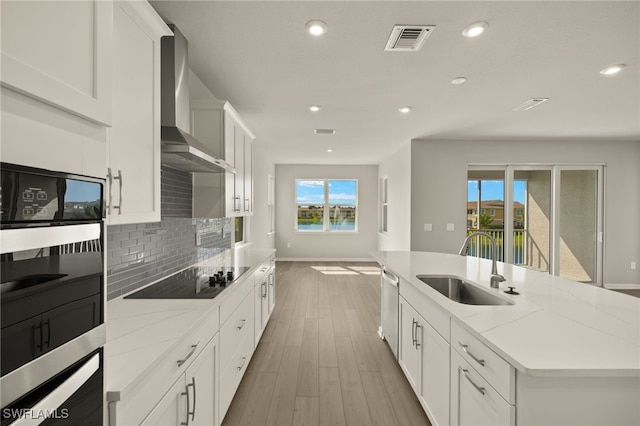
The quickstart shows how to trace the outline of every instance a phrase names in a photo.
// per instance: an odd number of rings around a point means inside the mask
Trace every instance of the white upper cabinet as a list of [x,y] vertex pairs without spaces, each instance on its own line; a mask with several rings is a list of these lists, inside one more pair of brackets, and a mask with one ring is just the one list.
[[252,146],[254,137],[241,120],[238,114],[228,102],[206,102],[191,102],[191,125],[193,136],[210,149],[211,154],[222,158],[229,164],[235,168],[236,173],[194,173],[194,217],[230,217],[251,215],[253,210],[253,165]]
[[2,52],[1,79],[3,86],[100,124],[111,125],[111,50],[113,15],[113,7],[110,1],[100,0],[84,0],[80,1],[2,1],[0,5]]
[[113,122],[108,141],[107,199],[108,207],[108,222],[112,224],[151,222],[160,220],[160,157],[161,153],[160,132],[160,41],[162,36],[173,34],[149,4],[145,1],[116,1],[114,5],[114,41],[113,98]]

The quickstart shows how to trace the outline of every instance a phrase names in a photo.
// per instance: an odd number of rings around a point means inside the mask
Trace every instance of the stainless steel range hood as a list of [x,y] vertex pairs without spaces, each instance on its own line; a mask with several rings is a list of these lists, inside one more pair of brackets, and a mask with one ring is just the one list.
[[188,60],[188,42],[178,28],[173,25],[169,25],[175,36],[163,36],[161,42],[161,131],[162,149],[161,160],[162,164],[184,171],[195,172],[223,173],[228,172],[235,173],[234,167],[211,154],[206,146],[184,130],[190,128],[188,77],[189,73]]

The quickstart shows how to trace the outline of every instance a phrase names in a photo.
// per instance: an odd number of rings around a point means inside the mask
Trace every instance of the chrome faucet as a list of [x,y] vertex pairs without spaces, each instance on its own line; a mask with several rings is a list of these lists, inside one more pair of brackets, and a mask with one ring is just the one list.
[[467,256],[468,244],[471,238],[477,236],[483,236],[489,239],[491,243],[492,264],[492,268],[490,280],[490,284],[491,288],[499,288],[499,283],[505,281],[505,277],[497,273],[497,260],[496,262],[497,254],[496,243],[494,238],[486,232],[476,231],[467,236],[459,252],[460,255]]

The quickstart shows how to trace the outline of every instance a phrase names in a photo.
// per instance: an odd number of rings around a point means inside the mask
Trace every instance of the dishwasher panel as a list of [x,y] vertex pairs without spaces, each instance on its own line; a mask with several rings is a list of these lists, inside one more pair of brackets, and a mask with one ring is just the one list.
[[398,287],[399,279],[392,273],[382,267],[381,282],[381,328],[380,333],[381,337],[385,339],[389,345],[396,359],[398,356],[398,310],[399,296]]

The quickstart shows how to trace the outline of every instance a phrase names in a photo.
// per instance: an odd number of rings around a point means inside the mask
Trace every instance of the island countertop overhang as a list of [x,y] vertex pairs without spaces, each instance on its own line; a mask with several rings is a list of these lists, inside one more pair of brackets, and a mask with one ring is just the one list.
[[[441,253],[398,251],[372,251],[373,259],[399,276],[405,284],[413,286],[447,312],[450,317],[472,333],[522,373],[530,376],[565,377],[640,377],[640,299],[597,287],[521,267],[498,262],[498,271],[507,278],[498,289],[490,289],[491,260]],[[461,304],[447,298],[415,277],[424,274],[459,276],[514,302],[511,306],[474,306]],[[514,296],[503,293],[511,285],[521,294]]]

